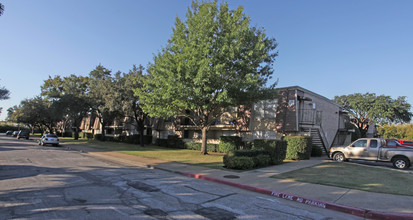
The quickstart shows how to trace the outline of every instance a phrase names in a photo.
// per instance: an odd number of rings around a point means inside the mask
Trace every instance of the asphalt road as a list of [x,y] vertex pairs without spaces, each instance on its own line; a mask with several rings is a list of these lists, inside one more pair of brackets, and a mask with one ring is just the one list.
[[38,146],[34,141],[20,140],[0,134],[0,219],[355,219],[355,217],[332,211],[304,205],[202,180],[193,179],[160,170],[141,167],[133,167],[97,159],[80,152],[68,150],[65,146],[58,147],[44,146]]

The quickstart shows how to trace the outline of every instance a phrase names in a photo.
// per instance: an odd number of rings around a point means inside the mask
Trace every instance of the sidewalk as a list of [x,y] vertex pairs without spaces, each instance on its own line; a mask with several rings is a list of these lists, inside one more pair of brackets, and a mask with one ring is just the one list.
[[[150,167],[176,173],[187,176],[215,182],[270,195],[281,198],[303,203],[314,206],[343,212],[361,217],[365,217],[373,219],[413,219],[413,196],[405,196],[368,192],[357,190],[314,184],[291,181],[281,179],[269,178],[274,175],[316,165],[328,161],[327,158],[313,158],[309,160],[291,162],[280,165],[242,172],[233,172],[224,170],[214,169],[152,159],[135,156],[114,152],[105,152],[83,146],[71,145],[67,149],[79,151],[88,155],[105,160],[130,166]],[[406,183],[406,187],[412,187],[410,183]]]

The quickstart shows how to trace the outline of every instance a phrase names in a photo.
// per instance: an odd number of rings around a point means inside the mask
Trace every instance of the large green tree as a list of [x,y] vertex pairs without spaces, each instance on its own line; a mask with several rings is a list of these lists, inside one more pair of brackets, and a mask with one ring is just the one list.
[[[88,95],[91,105],[91,107],[98,119],[101,125],[102,131],[102,140],[105,140],[105,130],[106,126],[113,122],[114,120],[123,116],[119,93],[116,89],[115,80],[111,74],[111,70],[106,69],[103,65],[98,65],[95,69],[90,72],[89,77],[89,90]],[[121,75],[118,72],[117,75]]]
[[149,76],[144,79],[144,87],[134,89],[141,99],[144,111],[155,117],[186,116],[202,131],[202,154],[207,154],[207,132],[221,114],[225,108],[242,104],[248,104],[259,100],[273,97],[275,84],[266,86],[273,73],[272,65],[277,55],[275,50],[277,45],[275,39],[267,37],[263,28],[251,27],[250,18],[244,14],[242,6],[234,10],[229,9],[228,3],[224,2],[219,5],[215,2],[194,2],[188,9],[185,22],[177,16],[172,37],[168,40],[168,45],[154,57],[154,63],[148,67]]
[[55,102],[44,99],[39,96],[34,97],[36,98],[26,99],[21,101],[20,105],[8,109],[8,119],[15,122],[19,123],[23,123],[31,128],[38,127],[43,133],[45,129],[52,133],[56,123],[60,120],[61,116],[59,113],[58,107]]
[[[69,122],[69,123],[73,129],[73,134],[74,139],[78,139],[79,128],[82,120],[87,114],[90,110],[90,105],[88,97],[88,84],[89,80],[88,77],[78,76],[72,74],[72,75],[63,78],[59,76],[51,77],[49,75],[49,79],[44,81],[44,83],[41,87],[42,95],[48,98],[48,99],[56,101],[56,104],[62,116],[62,122]],[[63,124],[63,130],[67,127]]]
[[375,123],[377,124],[396,123],[403,123],[410,122],[411,118],[413,115],[410,111],[411,105],[406,100],[405,96],[398,97],[397,99],[393,99],[389,96],[382,95],[378,96],[374,93],[368,93],[362,94],[360,93],[350,94],[351,95],[335,96],[334,101],[341,105],[348,113],[352,123],[358,127],[362,137],[366,137],[367,132],[370,126]]
[[133,64],[133,68],[126,74],[121,75],[117,74],[115,80],[115,91],[118,95],[118,99],[120,102],[124,116],[128,118],[131,118],[133,122],[132,125],[134,125],[140,136],[140,145],[144,147],[144,137],[145,123],[148,119],[148,114],[144,112],[142,108],[142,104],[139,97],[135,95],[132,89],[138,87],[142,87],[142,83],[144,67],[141,65],[137,66]]

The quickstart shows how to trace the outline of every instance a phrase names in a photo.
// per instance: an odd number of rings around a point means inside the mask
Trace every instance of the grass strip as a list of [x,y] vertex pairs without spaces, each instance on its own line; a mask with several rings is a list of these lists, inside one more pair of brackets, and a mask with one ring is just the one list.
[[71,144],[75,144],[82,145],[106,151],[111,151],[116,152],[149,158],[153,158],[168,161],[183,163],[192,165],[205,167],[217,169],[223,169],[223,157],[225,154],[221,153],[217,153],[211,152],[207,155],[201,155],[200,151],[184,149],[178,149],[168,148],[152,145],[146,145],[142,148],[140,145],[126,144],[128,143],[110,142],[108,141],[104,142],[93,140],[88,140],[82,138],[78,140],[73,140],[73,138],[60,138],[60,143]]
[[288,179],[296,181],[303,182],[347,188],[380,193],[413,196],[413,187],[409,187],[413,180],[413,175],[402,171],[383,168],[379,168],[356,164],[345,163],[328,162],[311,167],[272,176],[272,178],[284,179]]

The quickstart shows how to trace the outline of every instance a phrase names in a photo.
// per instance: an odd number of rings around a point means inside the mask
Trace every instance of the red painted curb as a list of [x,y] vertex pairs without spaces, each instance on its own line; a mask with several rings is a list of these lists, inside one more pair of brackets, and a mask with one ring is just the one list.
[[321,208],[337,211],[369,219],[392,220],[390,219],[407,220],[413,220],[413,213],[388,213],[375,211],[347,206],[313,199],[303,197],[261,188],[233,182],[229,181],[206,176],[198,174],[194,174],[185,172],[177,172],[182,175],[193,178],[200,179],[227,185],[255,192],[272,196],[304,204]]

